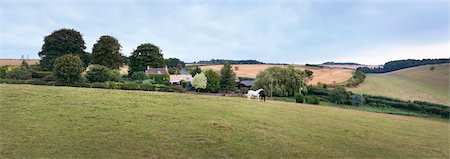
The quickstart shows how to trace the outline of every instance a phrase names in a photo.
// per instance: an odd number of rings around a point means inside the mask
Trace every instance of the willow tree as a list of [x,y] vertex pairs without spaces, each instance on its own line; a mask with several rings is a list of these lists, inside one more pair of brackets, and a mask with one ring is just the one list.
[[275,66],[276,67],[271,67],[259,73],[256,78],[252,89],[257,89],[262,88],[266,91],[268,95],[281,96],[293,96],[298,93],[306,91],[306,85],[308,76],[305,72],[298,69],[293,66],[289,66],[285,67]]

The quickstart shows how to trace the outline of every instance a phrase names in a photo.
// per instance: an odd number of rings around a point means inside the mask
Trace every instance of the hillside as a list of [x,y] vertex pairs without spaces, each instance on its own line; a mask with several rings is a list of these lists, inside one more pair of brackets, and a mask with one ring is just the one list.
[[[336,68],[326,67],[322,68],[314,67],[309,67],[302,65],[297,65],[295,66],[303,70],[306,69],[313,71],[313,78],[310,82],[310,84],[316,84],[319,82],[329,84],[338,83],[343,82],[351,78],[354,70],[343,68]],[[263,71],[270,67],[279,66],[283,67],[287,65],[279,65],[257,64],[250,64],[248,65],[242,64],[238,65],[232,65],[233,70],[238,77],[244,77],[255,78],[259,72]],[[206,65],[204,66],[200,66],[202,70],[211,69],[218,71],[224,66],[222,65]]]
[[[450,64],[441,64],[439,65],[429,65],[410,68],[382,74],[367,74],[367,77],[363,83],[356,88],[348,89],[354,92],[387,96],[407,100],[419,100],[426,101],[448,105],[450,105],[450,101],[449,70]],[[430,70],[431,66],[435,68],[434,70]]]
[[420,118],[383,114],[328,107],[271,101],[263,102],[249,101],[243,98],[205,96],[188,94],[130,91],[83,88],[0,84],[0,145],[1,158],[282,158],[432,158],[449,158],[449,135],[448,122],[437,121]]

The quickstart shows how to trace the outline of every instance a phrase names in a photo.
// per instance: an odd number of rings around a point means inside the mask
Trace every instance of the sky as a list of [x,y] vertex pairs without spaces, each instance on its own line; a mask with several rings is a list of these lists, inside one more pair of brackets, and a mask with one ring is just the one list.
[[332,61],[339,62],[354,62],[366,64],[382,64],[391,60],[433,58],[449,58],[449,2],[445,0],[344,0],[330,1],[326,0],[306,1],[147,1],[94,1],[83,0],[77,1],[46,1],[0,0],[0,58],[20,59],[22,55],[31,58],[40,58],[37,54],[41,49],[44,37],[61,28],[72,28],[82,33],[88,52],[92,52],[92,45],[103,35],[110,35],[116,37],[122,46],[122,53],[128,56],[140,44],[151,43],[160,47],[165,58],[175,57],[187,62],[214,59],[233,59],[237,60],[252,59],[270,63],[291,63],[300,64]]

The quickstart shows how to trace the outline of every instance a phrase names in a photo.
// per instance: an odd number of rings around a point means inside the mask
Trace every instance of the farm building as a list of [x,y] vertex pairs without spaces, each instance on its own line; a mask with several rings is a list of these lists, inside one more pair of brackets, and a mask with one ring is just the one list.
[[253,80],[246,80],[244,81],[239,81],[238,84],[238,88],[247,87],[247,88],[251,88],[255,81]]
[[145,69],[145,74],[149,75],[150,74],[169,74],[169,72],[167,66],[160,68],[152,68],[148,66],[147,69],[146,71]]
[[181,74],[179,75],[170,75],[170,83],[173,84],[180,84],[180,83],[182,80],[191,82],[192,80],[192,76],[190,74],[186,75],[185,74]]

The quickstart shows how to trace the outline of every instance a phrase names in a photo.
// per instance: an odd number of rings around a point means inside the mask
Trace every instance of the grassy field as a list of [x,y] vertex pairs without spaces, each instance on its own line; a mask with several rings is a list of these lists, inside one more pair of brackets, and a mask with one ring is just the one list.
[[449,158],[449,123],[419,118],[375,113],[322,106],[303,105],[294,103],[271,101],[264,102],[249,101],[243,98],[205,96],[189,94],[112,90],[83,88],[0,84],[0,144],[1,158],[165,158],[328,158],[335,157],[364,158]]
[[[338,68],[326,67],[322,68],[314,67],[308,67],[301,65],[297,65],[295,66],[303,70],[306,69],[313,71],[313,78],[310,82],[310,84],[316,84],[319,82],[329,84],[344,82],[352,77],[354,70],[342,68]],[[232,65],[232,68],[238,77],[244,77],[255,78],[259,72],[263,71],[270,67],[279,66],[283,67],[286,65],[276,65],[256,64],[241,64],[237,65]],[[200,66],[202,70],[211,69],[218,71],[224,66],[222,65],[206,65],[204,66]]]
[[[350,91],[367,94],[388,96],[406,100],[419,100],[426,101],[448,105],[450,105],[449,66],[449,64],[442,64],[440,65],[430,65],[410,68],[383,74],[367,74],[367,77],[363,83],[356,88],[349,89]],[[430,70],[431,66],[435,68],[434,70]]]

